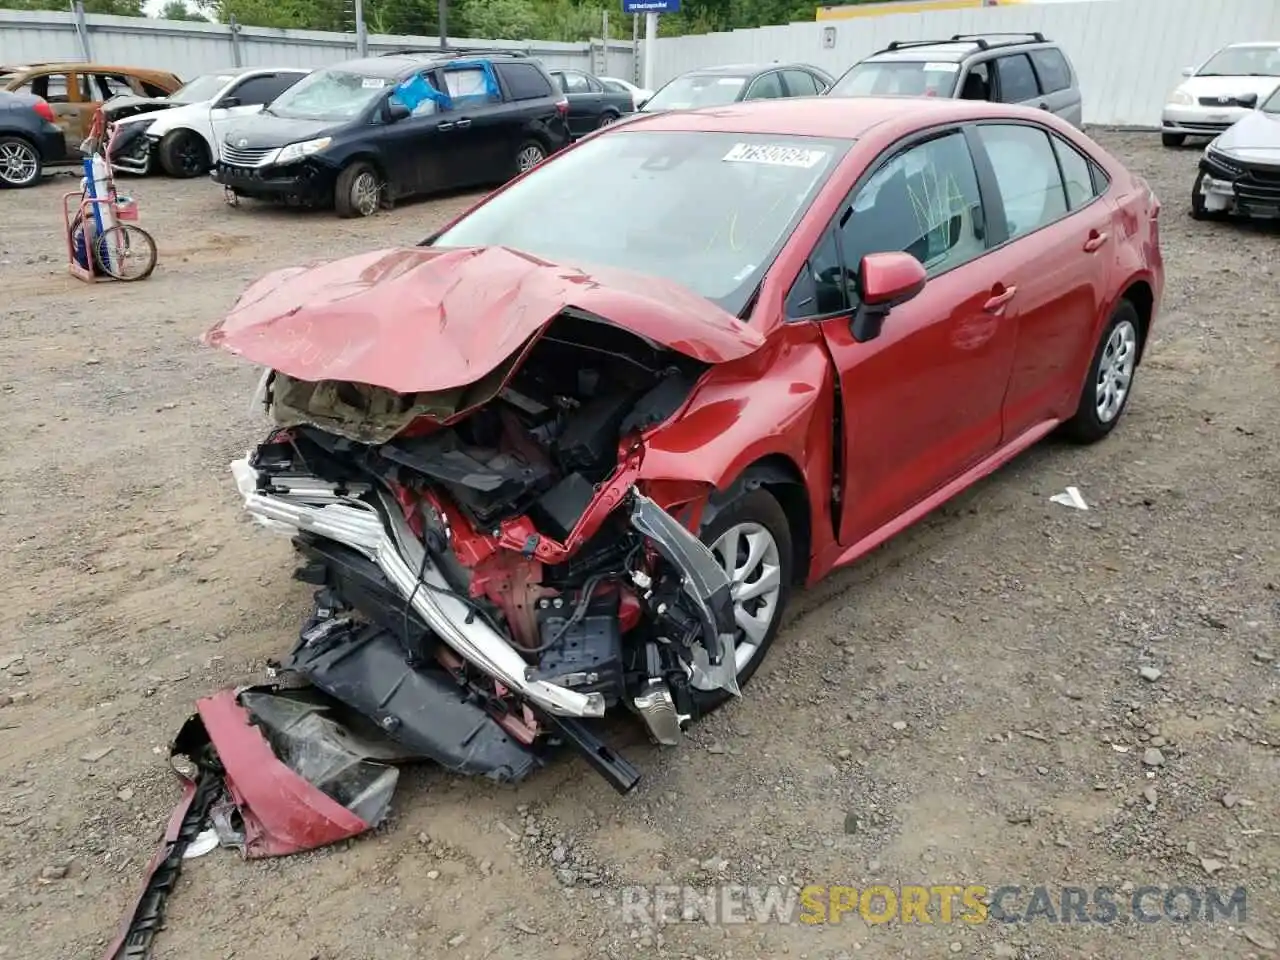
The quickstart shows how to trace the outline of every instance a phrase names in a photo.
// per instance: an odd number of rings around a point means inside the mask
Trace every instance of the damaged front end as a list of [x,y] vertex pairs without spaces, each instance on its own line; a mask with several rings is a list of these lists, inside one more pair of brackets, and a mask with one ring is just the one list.
[[638,783],[637,771],[602,742],[588,723],[619,707],[639,715],[656,743],[678,744],[684,722],[699,712],[691,682],[737,694],[731,585],[719,561],[672,511],[681,504],[657,501],[641,480],[645,431],[671,418],[709,365],[579,312],[566,310],[547,323],[517,352],[466,388],[410,394],[345,382],[300,380],[274,369],[265,375],[260,394],[277,425],[261,445],[231,467],[247,508],[261,523],[289,533],[301,559],[296,577],[315,586],[315,609],[281,668],[362,713],[398,744],[453,771],[508,782],[522,781],[559,743],[572,745],[622,793]]

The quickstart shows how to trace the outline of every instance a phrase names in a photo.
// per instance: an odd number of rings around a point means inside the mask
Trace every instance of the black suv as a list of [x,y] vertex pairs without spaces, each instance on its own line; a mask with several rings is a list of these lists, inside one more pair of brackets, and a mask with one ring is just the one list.
[[383,204],[414,195],[499,183],[527,170],[569,143],[567,99],[540,63],[517,53],[403,51],[383,56],[351,61],[313,72],[250,118],[240,118],[224,132],[213,179],[235,195],[310,205],[332,204],[340,217],[370,216]]

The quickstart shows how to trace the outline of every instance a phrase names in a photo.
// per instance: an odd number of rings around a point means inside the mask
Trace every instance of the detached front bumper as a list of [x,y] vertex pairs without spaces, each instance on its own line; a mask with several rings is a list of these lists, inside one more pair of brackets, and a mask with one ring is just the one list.
[[113,169],[141,175],[150,173],[157,140],[149,136],[145,130],[131,130],[127,128],[118,132],[112,143],[108,159]]
[[1195,136],[1216,136],[1253,111],[1247,108],[1232,106],[1205,106],[1197,105],[1166,105],[1162,113],[1162,133]]
[[214,167],[211,174],[213,180],[239,194],[260,199],[289,200],[311,203],[323,202],[332,198],[336,172],[311,160],[282,166],[251,167],[232,165],[220,160]]
[[525,700],[555,717],[594,718],[603,716],[607,704],[600,693],[581,693],[544,680],[530,679],[530,667],[509,642],[480,619],[469,616],[469,608],[454,596],[445,578],[425,556],[425,549],[412,534],[397,504],[384,495],[377,495],[381,510],[356,497],[370,493],[369,488],[353,485],[341,492],[317,479],[289,486],[263,479],[246,458],[233,462],[231,469],[248,511],[265,524],[292,533],[305,532],[328,538],[356,551],[372,561],[430,629],[456,653]]

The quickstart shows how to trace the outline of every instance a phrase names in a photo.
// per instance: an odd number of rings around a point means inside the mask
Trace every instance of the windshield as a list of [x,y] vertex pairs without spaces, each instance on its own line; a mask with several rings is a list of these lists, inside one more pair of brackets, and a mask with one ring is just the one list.
[[1276,87],[1278,88],[1264,101],[1259,109],[1263,112],[1272,115],[1280,115],[1280,87]]
[[827,95],[848,97],[901,95],[951,97],[959,65],[953,62],[895,61],[870,61],[857,64],[835,83]]
[[284,92],[270,104],[269,112],[277,116],[296,119],[341,120],[354,118],[391,86],[391,81],[380,77],[369,77],[339,69],[326,69],[309,74]]
[[1280,46],[1255,46],[1251,47],[1228,47],[1218,52],[1197,71],[1197,76],[1271,76],[1280,77]]
[[435,245],[456,247],[507,246],[548,260],[589,269],[591,264],[627,269],[674,281],[718,304],[730,313],[740,314],[766,270],[845,151],[850,142],[801,137],[692,132],[619,131],[587,141],[503,191],[436,238]]
[[690,74],[676,78],[663,87],[645,104],[644,112],[688,109],[729,104],[736,101],[747,81],[748,77],[704,74]]
[[181,103],[197,103],[213,99],[221,89],[233,79],[233,75],[215,74],[209,74],[196,77],[184,85],[171,95],[168,99]]

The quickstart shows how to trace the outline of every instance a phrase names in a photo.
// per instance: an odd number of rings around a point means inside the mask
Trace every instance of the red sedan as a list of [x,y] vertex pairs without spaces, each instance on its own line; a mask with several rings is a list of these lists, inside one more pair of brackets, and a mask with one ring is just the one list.
[[592,135],[499,190],[417,247],[388,249],[260,279],[206,339],[267,368],[262,395],[277,427],[234,471],[251,514],[292,533],[318,606],[285,667],[372,718],[412,752],[460,771],[516,781],[541,764],[551,745],[570,743],[622,791],[635,785],[637,771],[600,741],[590,721],[618,705],[638,714],[657,743],[678,744],[684,723],[740,692],[772,644],[790,591],[853,561],[1055,430],[1085,443],[1103,439],[1123,415],[1162,295],[1159,204],[1148,185],[1074,127],[1042,111],[962,100],[815,99],[752,102],[641,118]]

